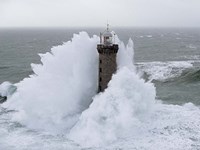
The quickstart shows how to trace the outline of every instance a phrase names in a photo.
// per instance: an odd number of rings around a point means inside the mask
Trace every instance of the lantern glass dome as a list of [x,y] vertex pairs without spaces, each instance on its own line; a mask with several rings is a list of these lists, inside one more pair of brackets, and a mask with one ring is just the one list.
[[107,30],[108,31],[104,32],[102,36],[103,36],[103,42],[105,45],[109,45],[113,44],[112,40],[113,42],[113,37],[112,33]]

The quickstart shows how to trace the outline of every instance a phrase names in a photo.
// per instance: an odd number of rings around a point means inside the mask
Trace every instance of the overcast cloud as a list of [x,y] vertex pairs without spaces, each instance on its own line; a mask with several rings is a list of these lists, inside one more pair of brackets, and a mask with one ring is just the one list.
[[200,0],[0,0],[0,27],[56,27],[60,26],[62,27],[81,26],[85,27],[90,26],[104,26],[108,22],[113,26],[118,26],[155,27],[159,26],[164,27],[200,27]]

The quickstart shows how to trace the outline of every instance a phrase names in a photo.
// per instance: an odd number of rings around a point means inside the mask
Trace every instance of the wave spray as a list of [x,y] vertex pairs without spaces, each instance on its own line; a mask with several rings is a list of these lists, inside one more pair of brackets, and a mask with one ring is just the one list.
[[74,34],[72,40],[67,42],[60,46],[53,47],[51,51],[45,54],[40,54],[42,64],[31,64],[34,74],[27,78],[16,84],[17,90],[2,106],[19,111],[13,115],[13,120],[18,121],[30,128],[43,131],[59,134],[66,134],[68,138],[84,146],[98,146],[113,142],[120,137],[127,136],[135,125],[137,125],[149,115],[155,100],[155,88],[153,84],[145,81],[139,77],[133,64],[133,43],[130,38],[126,47],[117,37],[117,42],[119,46],[119,51],[117,57],[117,72],[113,76],[111,81],[109,82],[108,87],[104,92],[97,94],[98,66],[98,54],[96,48],[99,38],[98,36],[89,37],[86,32],[81,32],[78,34]]

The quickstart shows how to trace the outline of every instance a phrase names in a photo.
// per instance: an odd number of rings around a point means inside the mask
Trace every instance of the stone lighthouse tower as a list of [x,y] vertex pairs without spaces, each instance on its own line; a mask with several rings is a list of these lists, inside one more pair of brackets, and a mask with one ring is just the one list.
[[110,32],[109,27],[107,24],[107,30],[102,33],[100,33],[100,44],[97,45],[97,49],[99,54],[99,77],[98,92],[104,91],[107,87],[108,82],[111,80],[112,74],[116,72],[117,68],[116,59],[116,55],[118,51],[118,45],[116,44],[114,44],[114,38],[112,33]]

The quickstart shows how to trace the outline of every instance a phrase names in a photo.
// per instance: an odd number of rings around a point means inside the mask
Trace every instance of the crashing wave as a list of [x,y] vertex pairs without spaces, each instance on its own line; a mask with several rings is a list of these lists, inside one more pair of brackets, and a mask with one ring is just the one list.
[[167,62],[157,62],[137,63],[138,69],[145,74],[143,75],[150,80],[153,80],[164,81],[171,78],[177,77],[181,75],[185,69],[188,69],[193,67],[193,61],[171,61]]
[[6,101],[8,97],[9,98],[16,90],[16,86],[9,82],[3,82],[0,86],[0,103],[2,103]]
[[[40,54],[42,64],[32,64],[34,74],[20,82],[16,84],[17,90],[3,106],[10,109],[18,110],[18,113],[14,114],[13,119],[20,122],[33,129],[49,131],[59,133],[70,133],[70,137],[81,144],[83,141],[74,137],[83,137],[86,139],[91,139],[91,136],[82,136],[96,128],[89,122],[85,123],[84,120],[90,120],[95,122],[95,118],[102,122],[99,126],[95,133],[98,140],[93,142],[93,144],[101,143],[107,141],[112,141],[119,137],[119,135],[115,135],[118,126],[121,126],[121,129],[125,131],[129,119],[133,123],[139,118],[138,116],[145,114],[154,101],[155,95],[155,87],[149,83],[145,83],[135,72],[135,68],[133,64],[133,41],[130,39],[126,47],[119,39],[115,39],[119,45],[119,51],[117,57],[117,63],[119,71],[114,76],[110,83],[108,88],[106,91],[95,96],[97,90],[98,62],[98,54],[96,48],[99,39],[97,36],[89,37],[87,33],[82,32],[73,36],[72,41],[69,41],[60,46],[54,47],[50,53]],[[113,126],[113,133],[107,134],[107,128]],[[105,135],[107,138],[103,141],[99,140]],[[85,131],[83,126],[78,126],[81,124],[85,125]],[[102,130],[105,134],[100,134]],[[123,117],[128,117],[121,120]],[[106,108],[102,114],[104,108]],[[91,126],[91,129],[87,128]]]

